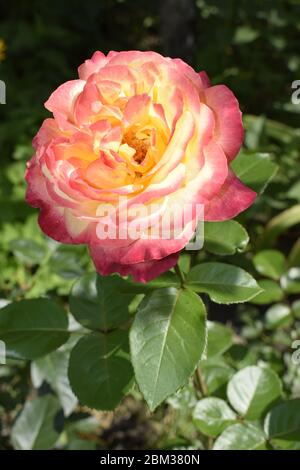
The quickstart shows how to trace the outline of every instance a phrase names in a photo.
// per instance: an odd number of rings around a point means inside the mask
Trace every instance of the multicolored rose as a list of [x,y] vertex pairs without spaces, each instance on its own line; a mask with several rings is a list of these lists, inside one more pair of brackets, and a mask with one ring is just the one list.
[[[123,275],[132,275],[135,280],[147,282],[175,265],[180,252],[193,236],[198,222],[197,204],[203,207],[205,221],[218,221],[231,219],[251,205],[256,195],[252,190],[244,186],[228,167],[240,149],[243,139],[243,126],[238,102],[232,92],[224,85],[211,86],[205,72],[196,73],[191,67],[179,59],[166,58],[154,52],[129,51],[125,52],[111,52],[106,56],[99,51],[79,67],[79,79],[66,82],[54,91],[44,106],[53,113],[53,117],[45,120],[33,141],[36,152],[28,164],[26,178],[28,185],[27,200],[32,206],[40,208],[39,224],[47,235],[63,243],[87,243],[98,273],[105,275],[117,272]],[[103,237],[104,228],[113,224],[120,227],[124,211],[142,204],[147,210],[147,214],[132,210],[129,220],[142,229],[138,236],[133,236],[127,225],[113,237]],[[171,220],[170,237],[150,237],[151,228],[160,226],[165,219]],[[113,208],[114,222],[107,211],[107,207]]]

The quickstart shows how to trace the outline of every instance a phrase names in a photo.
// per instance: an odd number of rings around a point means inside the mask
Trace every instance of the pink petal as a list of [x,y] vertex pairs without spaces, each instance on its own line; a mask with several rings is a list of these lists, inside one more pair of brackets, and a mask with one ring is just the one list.
[[45,103],[45,108],[54,113],[54,117],[58,116],[62,116],[67,120],[73,121],[72,117],[73,107],[77,97],[82,91],[84,87],[86,82],[80,79],[69,81],[63,84],[56,89]]
[[130,98],[127,103],[125,107],[124,114],[124,121],[125,125],[132,125],[139,121],[148,111],[150,103],[150,98],[146,93],[141,95],[137,95]]
[[175,64],[179,72],[183,73],[185,76],[189,78],[198,89],[200,91],[209,86],[209,81],[208,77],[205,72],[201,72],[199,73],[195,72],[193,68],[186,63],[180,59],[172,59],[172,63]]
[[203,150],[204,160],[204,164],[202,168],[199,173],[199,190],[198,194],[204,199],[211,199],[214,195],[218,193],[226,181],[226,179],[228,176],[228,163],[225,155],[221,147],[212,140],[209,144],[205,146]]
[[63,210],[56,209],[50,206],[46,206],[41,208],[39,215],[38,221],[41,228],[46,235],[50,237],[59,242],[70,244],[75,243],[75,242],[70,235],[66,229],[63,216]]
[[176,167],[167,174],[166,178],[161,181],[157,183],[150,183],[148,187],[143,191],[135,196],[128,202],[128,206],[135,204],[144,204],[154,199],[158,199],[169,194],[173,193],[178,190],[181,186],[183,182],[185,175],[185,166],[183,163],[179,163]]
[[46,181],[37,162],[36,163],[37,158],[35,155],[27,164],[27,168],[25,174],[25,179],[27,183],[26,198],[26,202],[33,207],[39,207],[44,204],[51,203],[51,200],[48,195],[46,187]]
[[205,205],[205,221],[219,221],[231,219],[235,217],[241,212],[247,209],[254,201],[256,197],[256,193],[252,190],[244,185],[234,174],[231,170],[222,188],[212,200]]
[[106,240],[95,239],[90,248],[93,258],[97,258],[97,265],[101,272],[113,272],[112,268],[115,264],[126,265],[130,265],[155,260],[159,260],[167,257],[172,254],[177,252],[184,248],[193,236],[196,226],[196,220],[193,220],[188,223],[176,233],[176,238],[149,238],[139,238],[135,240],[130,239],[124,240],[118,239],[114,240],[104,239]]
[[122,51],[120,52],[110,51],[107,57],[109,60],[109,65],[124,65],[134,67],[141,67],[145,63],[153,63],[157,65],[167,62],[167,59],[156,52],[150,51],[143,52],[139,51]]
[[155,261],[149,261],[144,263],[140,263],[127,267],[121,267],[122,275],[131,275],[134,281],[139,282],[145,283],[150,281],[154,279],[163,273],[174,267],[178,260],[179,253],[175,253],[161,260]]
[[204,160],[201,168],[189,182],[184,186],[168,196],[168,203],[171,208],[178,203],[182,205],[182,207],[190,205],[205,204],[215,196],[221,189],[226,180],[228,173],[228,163],[225,155],[220,146],[212,141],[212,142],[203,149],[203,156]]
[[35,149],[37,149],[42,146],[48,144],[49,142],[60,134],[60,131],[55,120],[52,118],[48,118],[43,121],[42,125],[32,141],[32,144]]
[[101,247],[92,245],[90,248],[90,252],[97,271],[103,275],[109,275],[116,272],[123,276],[131,275],[135,281],[142,282],[147,282],[155,278],[164,272],[172,268],[176,263],[178,259],[179,253],[174,253],[160,260],[149,260],[149,261],[132,264],[122,264],[118,262],[118,258],[117,260],[103,265],[103,250],[99,249]]
[[153,182],[158,182],[163,180],[184,158],[186,149],[194,133],[195,125],[194,116],[187,110],[182,115],[177,122],[177,124],[173,134],[169,142],[165,152],[162,157],[158,162],[148,173],[148,175],[155,174]]
[[211,86],[211,83],[209,78],[206,72],[204,71],[200,71],[198,74],[202,82],[202,86],[203,88],[207,88]]
[[135,88],[137,79],[134,75],[134,70],[129,68],[128,66],[122,65],[112,65],[108,64],[108,65],[100,70],[97,75],[97,78],[100,82],[105,81],[110,81],[115,82],[121,84],[122,89],[128,93],[128,95],[135,95]]
[[83,124],[88,123],[90,118],[91,114],[95,114],[93,111],[93,107],[97,102],[97,107],[99,102],[101,107],[100,94],[97,85],[92,81],[88,81],[79,95],[74,104],[74,109],[73,113],[75,117],[75,119],[79,124]]
[[98,51],[96,51],[93,55],[91,59],[87,60],[81,65],[79,66],[78,71],[79,78],[83,80],[87,80],[92,74],[96,73],[104,66],[105,66],[108,61],[108,59],[102,52]]
[[216,141],[220,144],[228,158],[229,161],[235,158],[243,142],[244,135],[242,119],[242,114],[239,108],[239,104],[233,93],[224,85],[216,85],[205,90],[204,95],[206,103],[215,113],[215,123],[216,121],[215,135]]

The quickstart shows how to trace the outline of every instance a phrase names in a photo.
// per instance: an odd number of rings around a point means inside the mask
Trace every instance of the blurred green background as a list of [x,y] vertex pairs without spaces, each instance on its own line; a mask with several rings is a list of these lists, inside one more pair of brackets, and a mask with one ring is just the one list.
[[[48,113],[42,105],[54,89],[64,81],[76,78],[77,67],[96,50],[106,53],[110,50],[154,50],[173,57],[180,57],[199,70],[206,70],[213,83],[226,83],[239,99],[247,132],[244,153],[264,154],[268,161],[279,166],[279,171],[257,203],[241,219],[251,235],[251,243],[246,257],[233,259],[236,264],[253,266],[252,258],[260,247],[271,247],[281,251],[285,257],[294,256],[293,266],[300,264],[299,224],[300,180],[300,130],[299,125],[300,105],[291,103],[292,82],[300,78],[300,2],[296,0],[181,0],[111,0],[67,1],[12,0],[1,3],[0,40],[0,79],[6,83],[6,103],[0,106],[0,302],[46,295],[57,296],[65,303],[70,286],[76,278],[92,267],[83,247],[66,247],[47,240],[37,228],[36,212],[24,203],[25,186],[24,177],[25,162],[32,156],[31,140]],[[190,426],[190,404],[192,399],[187,389],[186,395],[172,402],[151,417],[140,400],[138,392],[124,403],[114,417],[93,414],[94,424],[84,430],[71,423],[79,417],[90,417],[90,411],[82,409],[75,411],[59,447],[68,448],[92,448],[96,445],[112,448],[127,448],[172,447],[171,443],[201,447],[201,441]],[[211,312],[211,317],[223,321],[230,318],[242,344],[247,346],[248,355],[243,365],[256,364],[259,358],[266,362],[284,378],[287,397],[298,397],[300,392],[300,373],[288,367],[282,357],[282,351],[289,352],[291,339],[299,337],[294,323],[289,322],[270,350],[270,339],[263,344],[265,307],[281,299],[273,279],[273,294],[259,304],[240,308],[226,307]],[[12,425],[27,397],[40,392],[40,386],[56,388],[51,384],[32,380],[32,365],[13,362],[0,369],[0,448],[11,448],[10,434]],[[266,224],[282,213],[284,221],[276,233],[264,235]],[[241,358],[232,350],[229,363],[236,369],[242,366]],[[291,302],[299,295],[297,288],[293,287]],[[295,207],[296,215],[293,220],[287,211]],[[85,431],[88,438],[81,439]]]

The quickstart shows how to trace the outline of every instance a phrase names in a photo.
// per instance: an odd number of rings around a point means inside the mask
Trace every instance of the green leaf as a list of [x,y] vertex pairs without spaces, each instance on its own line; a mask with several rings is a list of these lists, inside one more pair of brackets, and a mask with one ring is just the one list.
[[[190,254],[186,252],[182,252],[180,255],[178,262],[179,268],[180,269],[182,273],[186,274],[189,272],[191,263],[191,256]],[[177,285],[179,284],[171,286],[172,287],[180,287]],[[167,287],[169,287],[168,285]]]
[[261,290],[252,276],[241,268],[227,264],[215,262],[211,262],[200,264],[192,268],[187,277],[187,284],[189,287],[197,292],[204,292],[208,294],[214,302],[228,304],[248,301],[258,294]]
[[210,358],[214,356],[223,354],[226,350],[230,348],[233,343],[233,331],[229,328],[217,322],[207,321],[208,334],[207,349],[207,357]]
[[14,256],[20,261],[26,265],[33,266],[41,263],[45,256],[47,251],[46,247],[37,242],[33,240],[27,239],[16,239],[10,241],[10,247],[13,252]]
[[42,358],[38,359],[31,364],[31,376],[33,384],[36,388],[40,387],[44,380],[48,382],[56,393],[63,408],[65,416],[69,416],[74,409],[77,403],[77,399],[71,390],[67,373],[68,373],[69,353],[68,351],[55,351],[50,354]]
[[284,440],[280,439],[282,440],[275,440],[271,441],[275,450],[300,450],[300,444],[299,440],[295,441]]
[[188,409],[194,409],[198,401],[198,393],[191,378],[188,383],[183,387],[181,388],[167,399],[166,402],[169,405],[174,409],[179,410],[184,410],[184,414]]
[[78,280],[74,285],[71,292],[69,300],[70,310],[76,320],[86,328],[94,330],[107,330],[120,325],[129,320],[129,306],[135,295],[126,293],[127,282],[117,275],[113,276],[105,277],[100,276],[95,273],[89,273]]
[[266,315],[266,327],[272,330],[280,327],[289,326],[292,321],[292,315],[291,310],[288,305],[282,304],[276,304],[274,305],[273,305],[267,310]]
[[258,193],[263,192],[265,188],[272,178],[274,177],[278,170],[278,165],[271,161],[269,154],[257,153],[249,153],[241,152],[234,160],[230,166],[237,176],[243,183],[251,188]]
[[82,275],[84,271],[82,264],[82,252],[81,247],[72,245],[59,245],[53,253],[50,259],[48,264],[51,271],[65,279],[73,279],[77,277]]
[[285,269],[286,261],[284,255],[280,251],[276,250],[263,250],[254,256],[253,261],[255,267],[258,272],[264,276],[269,277],[277,281],[283,273]]
[[292,199],[296,199],[299,203],[300,201],[300,181],[297,181],[296,183],[292,185],[292,186],[288,191],[286,194],[286,196]]
[[[204,226],[204,249],[212,253],[219,255],[231,255],[237,252],[243,251],[246,247],[249,241],[249,237],[245,229],[237,222],[233,220],[227,220],[229,221],[217,222],[206,222]],[[224,233],[226,233],[226,237],[224,237]]]
[[286,441],[292,442],[294,441],[299,442],[300,438],[300,398],[283,402],[270,410],[265,419],[264,428],[266,434],[272,443],[282,447],[286,447]]
[[66,450],[96,450],[97,446],[96,442],[91,441],[91,434],[97,435],[99,432],[101,424],[101,418],[93,416],[88,416],[90,417],[77,420],[70,420],[65,424],[64,429],[64,437],[67,441],[67,445]]
[[297,300],[293,302],[291,306],[293,316],[297,319],[300,319],[300,300]]
[[51,395],[45,395],[26,402],[12,429],[11,438],[14,449],[19,450],[43,450],[52,449],[59,436],[55,423],[56,418],[60,410],[60,405],[57,399]]
[[289,269],[287,273],[284,274],[281,278],[280,282],[282,287],[284,291],[290,294],[296,294],[300,293],[300,268],[299,268],[294,267]]
[[205,398],[199,401],[196,406],[193,414],[193,418],[196,425],[203,434],[210,436],[215,437],[221,433],[222,431],[236,420],[236,415],[224,400],[218,398],[212,397],[208,397],[210,398]]
[[[260,147],[265,131],[265,127],[266,119],[264,115],[254,116],[250,116],[255,119],[249,119],[249,115],[244,115],[244,119],[243,119],[246,130],[245,137],[245,144],[247,148],[250,152],[255,150]],[[269,159],[269,154],[261,154],[266,155]],[[245,152],[243,149],[242,151],[244,154]]]
[[247,423],[237,423],[228,427],[217,439],[213,447],[213,450],[258,450],[265,449],[266,442],[266,438],[263,432],[259,426],[253,424]]
[[207,389],[208,395],[213,395],[224,398],[226,397],[226,386],[228,382],[235,372],[233,368],[222,362],[219,357],[212,359],[202,360],[200,363],[201,372]]
[[193,372],[203,353],[206,341],[205,308],[200,298],[192,292],[187,290],[178,290],[174,288],[164,288],[153,292],[142,301],[132,326],[130,336],[131,355],[137,382],[151,410],[155,409],[162,401],[186,383]]
[[71,352],[69,367],[69,379],[73,391],[81,403],[90,407],[102,410],[113,410],[129,390],[132,384],[133,374],[129,356],[128,339],[128,335],[126,331],[116,331],[104,334],[100,333],[92,333],[80,339]]
[[254,420],[260,418],[262,415],[271,404],[279,398],[282,393],[282,385],[277,374],[268,368],[253,366],[249,366],[239,371],[233,376],[228,385],[227,394],[229,401],[233,408],[240,414],[250,420]]
[[95,442],[83,439],[80,439],[74,436],[69,441],[67,445],[67,449],[65,450],[73,450],[77,451],[90,450],[96,450],[97,447]]
[[166,272],[146,284],[147,290],[152,290],[167,287],[180,287],[180,281],[175,273],[170,272]]
[[67,421],[64,427],[64,429],[69,435],[81,433],[79,434],[86,434],[95,433],[99,430],[99,426],[101,426],[101,422],[99,419],[99,415],[98,417],[89,415],[88,417],[82,419],[76,420],[71,420]]
[[34,359],[43,356],[56,349],[68,340],[69,334],[67,330],[68,324],[68,319],[63,309],[54,302],[47,299],[42,299],[26,300],[11,303],[0,310],[0,339],[5,342],[6,346],[7,355],[15,358]]
[[269,221],[265,229],[259,242],[259,247],[269,247],[273,245],[276,241],[279,236],[293,226],[300,223],[300,204],[298,204],[282,212]]
[[258,294],[258,295],[251,299],[251,303],[259,305],[268,304],[274,302],[278,302],[282,300],[284,296],[284,294],[280,286],[275,281],[266,279],[265,279],[258,281],[258,285],[262,288],[262,292]]
[[233,40],[235,44],[243,44],[252,42],[259,37],[260,33],[260,32],[256,30],[249,26],[245,25],[246,26],[240,26],[236,28],[235,33],[234,40]]
[[145,294],[136,294],[138,295],[133,294],[134,296],[128,307],[129,314],[131,315],[135,314],[137,310],[139,305],[145,296]]
[[239,370],[248,366],[253,365],[257,363],[258,357],[257,350],[253,348],[251,350],[248,346],[240,344],[234,344],[228,351],[226,354],[226,358],[229,364]]
[[300,238],[298,238],[298,239],[293,246],[292,249],[289,254],[288,261],[289,267],[295,267],[300,266]]

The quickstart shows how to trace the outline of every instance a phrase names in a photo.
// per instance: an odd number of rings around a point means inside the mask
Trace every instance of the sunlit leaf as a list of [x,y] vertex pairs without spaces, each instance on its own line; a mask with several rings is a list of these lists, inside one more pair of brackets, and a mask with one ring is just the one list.
[[131,354],[137,382],[151,410],[155,409],[165,398],[174,393],[177,389],[185,384],[195,369],[204,351],[206,339],[205,308],[201,300],[195,293],[185,290],[178,290],[174,288],[166,288],[155,291],[142,301],[131,329],[130,336]]

